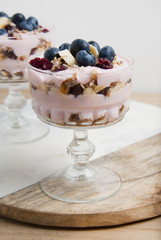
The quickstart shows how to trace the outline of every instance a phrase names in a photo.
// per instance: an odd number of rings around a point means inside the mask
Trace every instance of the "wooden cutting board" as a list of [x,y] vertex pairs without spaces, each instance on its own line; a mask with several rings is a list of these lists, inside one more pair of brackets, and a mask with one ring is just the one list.
[[123,183],[121,190],[115,195],[109,199],[93,203],[85,203],[77,204],[67,203],[55,200],[47,196],[41,191],[40,184],[38,183],[0,199],[0,215],[20,221],[30,223],[49,226],[74,227],[84,227],[107,226],[111,226],[133,222],[161,215],[161,134],[159,134],[150,138],[124,148],[118,151],[102,157],[94,161],[98,165],[110,168],[119,173],[122,179]]

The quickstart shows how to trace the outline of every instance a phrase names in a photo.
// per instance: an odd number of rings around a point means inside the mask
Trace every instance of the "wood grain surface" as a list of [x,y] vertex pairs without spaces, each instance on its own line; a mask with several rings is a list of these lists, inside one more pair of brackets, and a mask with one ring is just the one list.
[[49,226],[74,227],[85,227],[108,226],[118,225],[145,219],[157,216],[161,214],[161,138],[161,134],[157,135],[124,148],[118,151],[102,157],[94,161],[98,166],[106,167],[112,169],[121,176],[123,183],[121,190],[114,196],[106,200],[93,203],[89,203],[73,204],[55,200],[45,195],[42,191],[39,183],[33,185],[24,189],[9,195],[0,200],[0,215],[21,221],[31,223]]
[[[103,240],[161,240],[161,217],[154,218],[130,224],[123,225],[114,227],[109,227],[86,229],[80,229],[48,227],[29,224],[24,223],[15,221],[1,216],[0,219],[0,240],[43,240],[69,240],[67,239],[76,240],[81,240],[79,239],[88,240],[98,239]],[[161,94],[134,93],[132,96],[132,99],[138,101],[156,105],[161,107]],[[0,89],[0,104],[3,100],[7,93],[7,89]],[[25,96],[29,98],[29,93],[26,89],[23,92]]]

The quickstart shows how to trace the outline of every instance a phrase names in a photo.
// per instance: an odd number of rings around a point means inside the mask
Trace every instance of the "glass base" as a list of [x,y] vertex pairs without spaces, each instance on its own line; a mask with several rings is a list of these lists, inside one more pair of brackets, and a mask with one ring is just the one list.
[[120,176],[110,169],[91,165],[92,168],[95,173],[93,177],[89,180],[86,180],[83,176],[77,180],[78,179],[74,179],[68,178],[68,173],[69,169],[67,170],[63,170],[55,173],[41,180],[41,187],[44,193],[45,193],[49,196],[54,199],[72,203],[82,203],[95,202],[106,199],[113,196],[116,193],[120,190],[122,183]]
[[20,124],[18,125],[10,124],[10,120],[8,119],[3,118],[0,123],[0,143],[5,144],[14,144],[27,143],[35,141],[40,139],[47,135],[49,131],[49,129],[46,125],[42,123],[37,120],[32,119],[28,120],[29,119],[22,118],[22,122],[20,121],[18,122],[23,124],[22,125]]

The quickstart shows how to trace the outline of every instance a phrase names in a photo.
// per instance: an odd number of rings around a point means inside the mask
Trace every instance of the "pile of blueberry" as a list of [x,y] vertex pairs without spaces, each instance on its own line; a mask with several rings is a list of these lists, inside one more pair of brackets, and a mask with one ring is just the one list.
[[30,17],[26,19],[24,15],[20,13],[17,13],[15,14],[11,17],[9,17],[6,13],[2,12],[0,12],[0,18],[3,17],[5,17],[11,20],[11,22],[15,24],[15,26],[10,25],[6,25],[5,28],[1,28],[0,31],[0,35],[6,34],[9,31],[14,30],[12,29],[17,28],[19,30],[23,30],[32,31],[36,29],[38,29],[39,24],[37,19],[34,17]]
[[[44,57],[41,61],[45,63],[44,65],[44,69],[42,69],[47,71],[48,67],[46,67],[46,61],[44,60],[43,59],[47,59],[50,63],[55,57],[59,59],[59,51],[65,50],[66,49],[70,51],[70,52],[76,60],[78,66],[85,66],[83,67],[90,66],[96,66],[100,68],[106,69],[110,69],[114,67],[112,63],[114,59],[115,55],[115,53],[114,49],[110,46],[106,46],[100,49],[100,47],[98,43],[94,41],[90,41],[88,42],[82,39],[75,39],[71,44],[67,43],[63,43],[59,48],[50,48],[45,51],[44,56]],[[90,49],[90,45],[92,45],[97,49],[98,53],[98,58],[97,58],[91,53]],[[36,61],[38,60],[37,68],[41,69],[39,60],[37,59],[34,64],[33,60],[31,61],[31,65],[33,64],[34,67],[36,67]],[[65,69],[60,67],[59,70],[60,71]]]

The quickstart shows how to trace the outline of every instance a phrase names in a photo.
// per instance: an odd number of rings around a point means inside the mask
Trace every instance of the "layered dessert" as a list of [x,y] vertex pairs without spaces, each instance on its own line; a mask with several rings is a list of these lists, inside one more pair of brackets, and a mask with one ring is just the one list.
[[39,52],[44,52],[47,48],[52,47],[52,43],[54,42],[53,29],[51,26],[44,24],[39,24],[38,20],[34,17],[30,17],[26,19],[24,15],[20,13],[17,13],[10,17],[4,12],[0,12],[0,79],[2,80],[27,79],[27,61],[29,56],[35,54]]
[[64,126],[94,126],[111,124],[122,119],[129,107],[129,98],[131,93],[132,79],[133,72],[132,67],[133,60],[129,57],[116,54],[114,50],[111,46],[100,47],[97,42],[93,41],[88,42],[82,39],[76,39],[71,44],[67,43],[62,44],[59,48],[50,48],[46,50],[43,56],[37,56],[30,60],[29,67],[29,79],[32,98],[32,105],[39,118],[48,123]]

